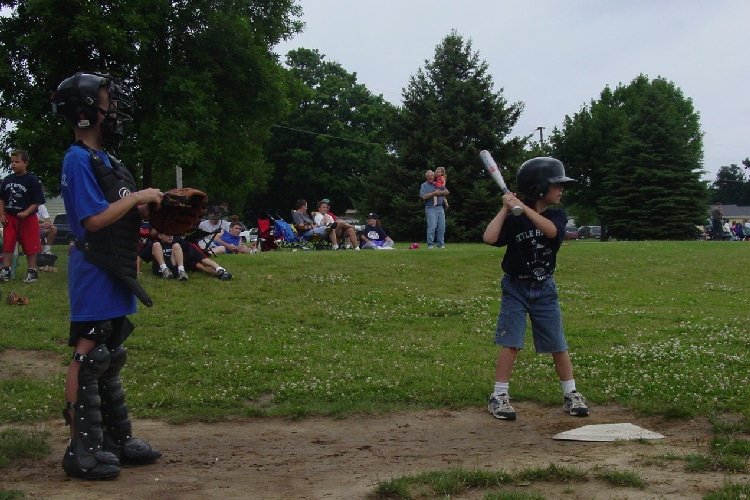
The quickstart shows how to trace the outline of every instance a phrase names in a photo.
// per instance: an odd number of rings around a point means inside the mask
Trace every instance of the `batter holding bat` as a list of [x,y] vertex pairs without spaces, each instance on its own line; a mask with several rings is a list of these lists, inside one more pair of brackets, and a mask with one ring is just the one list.
[[[495,388],[488,401],[488,412],[498,419],[516,420],[516,413],[509,401],[509,383],[517,353],[523,348],[527,314],[531,320],[534,344],[537,353],[551,353],[562,389],[564,411],[574,416],[587,416],[589,412],[585,399],[576,389],[572,366],[564,334],[556,284],[553,278],[556,262],[556,255],[564,239],[567,216],[563,209],[551,207],[560,202],[565,184],[576,181],[566,176],[563,164],[557,158],[539,157],[523,162],[517,174],[517,183],[520,199],[504,189],[503,206],[486,228],[483,237],[485,243],[498,247],[507,246],[503,261],[502,296],[494,341],[500,348],[496,363]],[[489,153],[482,151],[482,159],[487,167]]]

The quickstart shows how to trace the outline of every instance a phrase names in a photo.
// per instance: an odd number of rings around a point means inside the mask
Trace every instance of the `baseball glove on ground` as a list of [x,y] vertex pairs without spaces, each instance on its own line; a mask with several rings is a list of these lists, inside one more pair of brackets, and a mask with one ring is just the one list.
[[160,207],[150,214],[150,224],[160,232],[169,235],[182,235],[198,225],[208,200],[206,193],[193,188],[179,188],[165,192]]

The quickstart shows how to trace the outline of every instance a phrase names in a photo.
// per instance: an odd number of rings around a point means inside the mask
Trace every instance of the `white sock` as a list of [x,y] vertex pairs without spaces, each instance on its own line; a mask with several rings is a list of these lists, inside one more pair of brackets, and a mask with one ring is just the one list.
[[184,266],[178,266],[178,271],[183,271],[184,273],[185,269]]
[[502,382],[496,381],[495,383],[494,394],[496,395],[505,394],[509,394],[509,382]]
[[166,269],[167,267],[167,265],[165,264],[161,264],[160,266],[160,270]]
[[332,244],[332,249],[335,250],[337,250],[339,247],[339,245],[335,244],[333,246]]
[[570,380],[564,381],[560,381],[561,387],[563,391],[564,395],[565,394],[576,391],[576,387],[574,378]]
[[215,274],[218,274],[226,270],[222,267],[218,267],[215,272],[217,273]]
[[51,246],[49,245],[44,245],[43,250],[43,252],[51,252]]

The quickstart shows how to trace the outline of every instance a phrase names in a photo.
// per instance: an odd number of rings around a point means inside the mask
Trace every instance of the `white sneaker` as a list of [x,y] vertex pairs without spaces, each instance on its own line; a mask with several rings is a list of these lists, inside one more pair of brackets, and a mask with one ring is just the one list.
[[564,403],[563,410],[573,416],[589,416],[589,409],[586,404],[586,400],[581,394],[576,391],[573,391],[564,395]]
[[332,245],[332,250],[337,250],[339,249],[339,245]]
[[160,269],[159,273],[160,273],[163,279],[169,279],[173,277],[172,273],[168,267],[163,267],[165,268]]
[[516,420],[516,412],[509,402],[509,397],[507,393],[499,394],[493,394],[490,395],[488,402],[488,410],[491,415],[498,419],[509,420]]

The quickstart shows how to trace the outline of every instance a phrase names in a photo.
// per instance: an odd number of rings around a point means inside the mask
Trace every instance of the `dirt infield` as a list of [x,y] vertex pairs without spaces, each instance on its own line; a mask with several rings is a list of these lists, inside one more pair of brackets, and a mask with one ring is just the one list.
[[[165,456],[155,465],[126,468],[117,480],[89,482],[66,478],[60,466],[67,430],[59,421],[44,425],[52,434],[53,452],[39,462],[25,461],[0,471],[0,485],[4,488],[24,491],[28,498],[115,499],[177,499],[276,498],[353,499],[367,497],[379,481],[425,471],[457,468],[510,471],[553,463],[592,472],[596,466],[634,471],[648,483],[645,489],[608,486],[589,473],[590,481],[573,485],[540,482],[515,486],[526,491],[536,491],[548,498],[596,498],[619,499],[667,498],[696,499],[724,485],[726,479],[737,482],[749,480],[746,475],[727,476],[723,473],[685,473],[683,461],[658,459],[668,454],[706,453],[711,434],[706,420],[666,421],[656,417],[640,418],[617,406],[593,407],[592,416],[583,419],[566,416],[559,407],[545,407],[526,402],[514,402],[519,418],[516,422],[496,421],[481,407],[459,411],[437,410],[334,419],[318,417],[295,420],[261,418],[215,423],[172,425],[157,421],[135,421],[136,433],[162,450]],[[587,424],[630,422],[666,435],[666,439],[647,443],[587,443],[552,440],[553,434]],[[472,492],[459,498],[481,498],[486,492]]]

